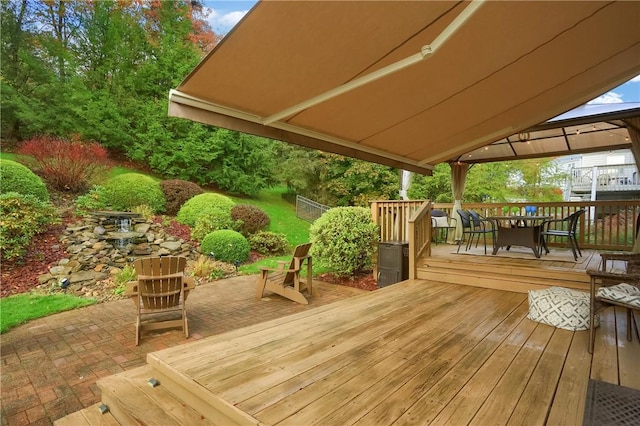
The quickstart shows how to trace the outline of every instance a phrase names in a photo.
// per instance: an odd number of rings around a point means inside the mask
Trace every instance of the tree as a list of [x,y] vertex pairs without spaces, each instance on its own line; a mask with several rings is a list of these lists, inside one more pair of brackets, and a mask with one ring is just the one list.
[[[470,168],[465,185],[464,202],[497,202],[525,200],[530,201],[556,201],[561,199],[562,190],[558,187],[566,177],[550,159],[517,161],[473,164]],[[411,199],[429,199],[435,202],[453,202],[450,167],[446,162],[436,165],[432,176],[415,175],[409,193]]]
[[38,49],[39,43],[37,35],[34,30],[36,24],[34,16],[35,12],[30,2],[14,0],[0,2],[0,25],[2,29],[0,33],[0,69],[2,78],[0,78],[0,105],[2,109],[0,128],[4,139],[12,140],[20,139],[25,135],[30,135],[36,132],[42,127],[42,120],[46,107],[40,95],[54,80],[54,75],[42,54],[42,49]]
[[451,169],[448,163],[441,163],[435,166],[432,176],[414,174],[408,193],[409,199],[428,199],[437,202],[453,202],[453,198],[451,182]]
[[222,155],[217,160],[211,174],[211,180],[224,189],[233,193],[238,193],[255,196],[261,189],[275,185],[276,181],[273,175],[273,171],[276,167],[272,149],[272,142],[266,139],[225,129],[218,129],[216,133],[216,147]]
[[567,177],[567,174],[561,170],[551,159],[534,159],[532,160],[524,160],[513,162],[514,170],[514,181],[520,183],[516,188],[517,193],[526,200],[545,201],[562,201],[562,191],[560,187]]
[[[305,156],[309,161],[306,166],[309,172],[302,174],[306,183],[299,179],[296,183],[301,194],[321,203],[333,206],[368,206],[369,202],[376,199],[397,199],[399,188],[399,173],[397,169],[348,157],[317,151],[313,154],[304,152],[300,154],[299,160],[304,161]],[[305,168],[304,164],[300,163],[298,169]]]
[[286,160],[287,167],[279,167],[274,170],[277,180],[287,186],[287,193],[284,198],[292,197],[291,201],[295,201],[295,195],[298,194],[318,200],[317,197],[310,196],[312,188],[317,188],[319,184],[320,152],[315,150],[282,142],[274,142],[274,153],[276,161],[282,161]]
[[[511,167],[506,163],[473,164],[467,176],[464,194],[464,201],[471,202],[505,201],[509,196],[510,192],[507,186],[510,176]],[[432,176],[418,175],[414,177],[412,185],[408,193],[411,199],[428,199],[440,203],[453,203],[453,197],[451,179],[451,166],[445,162],[435,166]]]
[[469,171],[467,178],[463,199],[465,202],[499,202],[506,201],[513,197],[513,192],[511,184],[510,186],[512,166],[509,162],[497,162],[495,163],[488,163],[474,164]]

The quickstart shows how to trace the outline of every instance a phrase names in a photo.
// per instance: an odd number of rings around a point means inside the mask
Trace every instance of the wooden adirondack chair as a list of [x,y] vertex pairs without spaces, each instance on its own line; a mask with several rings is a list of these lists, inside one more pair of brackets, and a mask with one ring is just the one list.
[[[308,300],[301,292],[306,289],[309,296],[313,295],[312,282],[312,257],[308,254],[312,243],[306,243],[296,247],[288,269],[285,268],[287,262],[280,261],[277,268],[261,268],[261,274],[257,280],[256,298],[261,299],[265,289],[302,304],[308,304]],[[307,266],[306,281],[301,281],[300,276],[300,272],[305,261]]]
[[[124,294],[130,296],[137,308],[136,331],[136,345],[138,345],[142,331],[178,327],[182,327],[187,338],[189,334],[185,304],[189,291],[196,287],[193,279],[184,275],[184,271],[186,264],[186,258],[173,256],[141,258],[133,262],[137,275],[137,281],[129,282]],[[154,318],[155,314],[167,313],[168,312],[177,312],[181,315],[179,319]]]

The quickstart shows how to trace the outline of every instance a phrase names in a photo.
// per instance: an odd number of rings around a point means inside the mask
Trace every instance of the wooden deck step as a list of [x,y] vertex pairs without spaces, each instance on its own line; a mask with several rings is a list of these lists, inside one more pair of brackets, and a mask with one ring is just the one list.
[[584,270],[555,267],[538,267],[519,262],[494,264],[494,260],[490,256],[486,259],[474,259],[470,256],[459,256],[460,260],[454,260],[450,258],[432,257],[422,259],[421,263],[422,267],[418,268],[418,279],[424,279],[455,284],[460,284],[525,293],[530,290],[543,289],[552,286],[559,286],[584,290],[589,290],[589,277]]
[[155,373],[149,365],[100,379],[97,383],[102,392],[102,402],[109,407],[109,411],[118,422],[123,425],[136,424],[152,426],[157,425],[217,425],[184,402],[174,396],[161,381],[159,385],[153,387],[147,382],[151,377],[155,378]]
[[176,396],[181,399],[188,402],[189,406],[193,408],[203,415],[211,424],[228,426],[235,425],[256,425],[260,422],[215,394],[210,392],[194,380],[167,365],[166,365],[149,356],[148,361],[153,369],[155,377]]
[[120,426],[120,424],[110,412],[101,413],[99,407],[102,403],[97,403],[82,410],[75,412],[57,420],[54,422],[54,426]]

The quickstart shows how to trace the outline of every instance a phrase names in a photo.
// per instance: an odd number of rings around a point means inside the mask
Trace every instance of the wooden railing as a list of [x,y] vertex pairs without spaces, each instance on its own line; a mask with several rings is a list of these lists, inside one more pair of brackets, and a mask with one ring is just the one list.
[[640,183],[638,175],[638,167],[634,164],[623,164],[621,165],[593,166],[594,167],[577,167],[572,169],[570,175],[570,183],[572,191],[579,192],[589,192],[594,189],[599,192],[606,191],[640,191]]
[[[428,255],[430,255],[430,238],[427,237],[431,234],[430,224],[430,203],[423,200],[401,201],[389,200],[391,201],[373,201],[371,207],[373,221],[379,226],[380,232],[380,242],[396,241],[409,242],[409,278],[415,278],[416,274],[416,263],[418,258],[423,255],[425,249],[419,250],[415,247],[424,245],[423,240],[426,240]],[[416,222],[409,220],[416,214],[420,215],[421,219]],[[374,270],[374,276],[377,276],[377,270]],[[423,222],[426,222],[427,229]]]
[[426,200],[397,201],[391,200],[389,201],[374,201],[371,206],[373,221],[380,226],[380,242],[395,241],[410,241],[409,235],[408,220],[421,206]]
[[408,221],[409,227],[409,279],[415,279],[417,275],[417,260],[424,256],[431,256],[431,214],[432,206],[430,202],[426,200]]
[[[600,250],[630,251],[633,247],[635,226],[640,212],[640,200],[624,200],[622,201],[592,201],[545,203],[494,203],[490,204],[478,203],[464,203],[463,208],[472,209],[484,216],[519,215],[525,215],[527,206],[535,206],[537,215],[547,215],[557,219],[561,219],[578,210],[585,208],[586,212],[581,218],[578,224],[578,240],[581,248]],[[452,210],[452,204],[434,204],[434,209]],[[552,238],[551,245],[564,245],[566,240],[556,242]],[[509,213],[505,213],[508,209]]]
[[[586,213],[582,215],[578,225],[578,240],[581,248],[599,250],[630,251],[634,245],[636,223],[640,215],[640,200],[626,200],[622,201],[606,201],[523,203],[464,203],[463,208],[472,209],[484,216],[524,215],[534,206],[537,215],[547,215],[557,219],[561,219],[578,210],[585,209]],[[431,225],[430,214],[432,209],[444,210],[452,217],[458,217],[453,211],[453,205],[449,203],[433,203],[423,200],[412,200],[410,201],[376,201],[372,203],[372,218],[380,227],[380,241],[409,241],[409,276],[415,278],[417,261],[421,256],[430,256]],[[551,238],[548,245],[554,246],[567,245],[565,240],[555,241]]]

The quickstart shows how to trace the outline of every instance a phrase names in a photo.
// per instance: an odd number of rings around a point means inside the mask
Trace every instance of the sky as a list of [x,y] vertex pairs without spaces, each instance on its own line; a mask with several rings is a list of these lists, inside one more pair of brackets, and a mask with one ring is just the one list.
[[211,27],[217,34],[227,34],[238,22],[258,1],[252,0],[227,0],[223,1],[215,0],[205,0],[202,2],[204,6],[210,10],[208,20]]
[[592,104],[615,103],[628,102],[640,102],[640,76],[637,76],[628,82],[608,92],[589,102]]
[[[258,1],[252,0],[227,0],[223,1],[215,0],[204,0],[203,3],[206,8],[210,9],[209,20],[210,25],[214,32],[224,35],[228,33],[253,6]],[[634,102],[640,102],[640,75],[622,85],[604,94],[589,102],[592,104]]]

